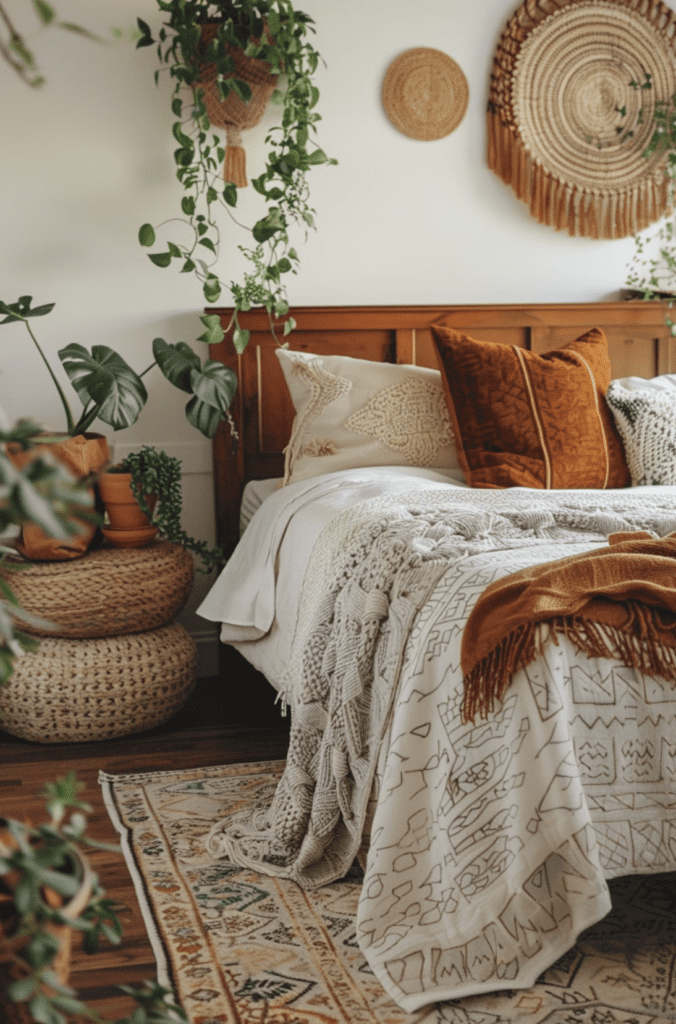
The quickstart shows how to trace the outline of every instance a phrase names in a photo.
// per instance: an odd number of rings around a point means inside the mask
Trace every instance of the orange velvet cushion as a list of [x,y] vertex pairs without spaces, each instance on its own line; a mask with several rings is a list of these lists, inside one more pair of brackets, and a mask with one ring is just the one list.
[[433,327],[433,335],[439,357],[449,410],[456,434],[459,462],[471,486],[490,488],[521,486],[544,489],[628,487],[630,478],[621,441],[604,396],[610,382],[610,366],[605,335],[595,328],[565,347],[541,355],[513,346],[475,340],[449,328]]

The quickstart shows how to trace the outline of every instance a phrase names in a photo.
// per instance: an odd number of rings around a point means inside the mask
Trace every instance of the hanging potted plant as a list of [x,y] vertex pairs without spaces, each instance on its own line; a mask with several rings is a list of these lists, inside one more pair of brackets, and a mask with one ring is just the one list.
[[[47,315],[55,304],[32,306],[32,296],[23,296],[13,303],[0,301],[0,325],[17,322],[24,324],[55,385],[64,411],[66,428],[63,434],[44,436],[44,443],[50,442],[50,454],[66,465],[79,481],[93,477],[109,462],[110,455],[106,438],[88,430],[97,417],[116,431],[134,424],[149,397],[142,379],[156,364],[169,382],[190,396],[185,408],[187,420],[207,437],[212,438],[223,417],[231,421],[228,410],[236,389],[236,377],[231,369],[213,360],[201,360],[185,342],[170,344],[157,337],[153,343],[154,361],[138,375],[117,352],[104,345],[94,345],[90,352],[82,345],[73,343],[58,351],[59,359],[82,404],[79,419],[74,416],[67,398],[32,329],[32,319]],[[77,557],[86,551],[93,539],[97,520],[84,515],[77,519],[78,533],[64,539],[51,538],[36,524],[23,525],[19,549],[27,558],[57,560]],[[7,450],[19,469],[44,452],[44,445],[13,444]],[[197,340],[210,344],[221,341],[224,335],[218,316],[202,316],[201,321],[205,329]]]
[[[201,282],[206,301],[213,305],[221,295],[223,284],[215,269],[219,254],[220,236],[216,213],[221,207],[233,218],[240,188],[247,184],[239,133],[259,121],[269,97],[281,105],[281,123],[268,131],[265,141],[268,148],[264,171],[252,180],[253,187],[266,200],[266,211],[250,229],[253,244],[239,247],[251,266],[242,283],[231,283],[233,341],[238,353],[246,346],[250,333],[239,326],[238,314],[259,305],[266,308],[274,337],[278,319],[284,317],[283,336],[296,326],[289,312],[284,276],[297,272],[299,259],[288,232],[294,224],[306,231],[314,226],[314,211],[310,206],[307,173],[315,165],[337,163],[311,141],[321,116],[315,110],[320,93],[313,81],[320,57],[308,38],[314,22],[288,0],[157,0],[160,9],[167,17],[158,34],[157,54],[162,67],[175,81],[171,109],[177,119],[172,128],[177,177],[184,189],[181,207],[189,240],[169,241],[163,250],[149,254],[153,264],[165,268],[177,259],[182,271],[194,273]],[[151,247],[156,243],[156,227],[146,222],[138,232],[141,245]],[[140,33],[139,48],[156,43],[148,24],[138,18]],[[225,129],[227,145],[213,130],[214,126]],[[285,85],[279,90],[276,83],[283,74]]]

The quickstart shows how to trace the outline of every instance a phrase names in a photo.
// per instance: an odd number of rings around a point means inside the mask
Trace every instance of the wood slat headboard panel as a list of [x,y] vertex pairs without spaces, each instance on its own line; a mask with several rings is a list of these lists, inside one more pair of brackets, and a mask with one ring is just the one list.
[[[443,324],[480,339],[525,347],[541,353],[568,343],[592,327],[601,327],[607,335],[613,377],[636,376],[648,377],[676,371],[676,342],[665,323],[665,310],[661,303],[627,301],[610,303],[444,306],[306,307],[292,311],[298,325],[288,340],[292,349],[388,362],[408,363],[438,368],[430,325]],[[235,447],[226,426],[221,425],[214,440],[214,465],[218,542],[227,547],[237,541],[241,492],[246,481],[283,475],[283,450],[288,440],[294,415],[264,311],[256,310],[240,316],[240,324],[252,334],[243,356],[236,355],[230,338],[211,348],[211,357],[233,367],[240,381],[232,412],[241,438]],[[229,325],[232,309],[210,308],[206,312],[218,314],[225,329]]]

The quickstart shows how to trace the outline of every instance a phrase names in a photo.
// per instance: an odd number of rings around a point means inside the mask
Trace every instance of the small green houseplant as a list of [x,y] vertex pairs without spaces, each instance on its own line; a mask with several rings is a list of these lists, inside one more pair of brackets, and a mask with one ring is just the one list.
[[107,506],[108,488],[116,475],[127,475],[130,490],[150,526],[155,527],[161,538],[181,546],[194,553],[201,561],[200,571],[208,573],[225,561],[225,554],[218,548],[211,548],[203,541],[197,541],[190,537],[181,526],[182,504],[181,480],[182,476],[180,460],[153,446],[145,445],[139,451],[128,454],[123,460],[100,478],[99,484],[104,502]]
[[[88,847],[118,851],[119,847],[97,842],[86,836],[86,813],[92,809],[78,797],[83,786],[72,772],[45,787],[41,795],[47,800],[48,821],[35,827],[15,820],[0,819],[0,1007],[4,1024],[59,1024],[86,1019],[101,1023],[101,1017],[77,998],[77,993],[67,985],[71,934],[82,932],[86,952],[97,952],[102,937],[115,945],[120,942],[122,930],[115,903],[109,899],[89,867],[84,851]],[[139,1005],[131,1016],[117,1020],[114,1024],[170,1024],[188,1020],[183,1010],[176,1004],[170,992],[152,981],[138,989],[122,987]]]
[[[281,123],[268,131],[265,141],[268,148],[264,171],[252,181],[255,189],[265,200],[266,210],[250,229],[253,241],[249,247],[238,246],[252,267],[241,283],[231,282],[233,340],[238,353],[246,346],[250,333],[239,326],[238,314],[260,305],[267,310],[273,335],[278,317],[286,317],[289,310],[284,277],[297,271],[299,259],[288,232],[294,224],[305,232],[315,225],[313,208],[309,205],[308,172],[313,166],[337,163],[312,141],[320,115],[315,111],[320,93],[312,79],[321,58],[308,37],[314,31],[312,19],[287,0],[156,0],[166,19],[158,32],[157,54],[161,67],[155,74],[156,83],[162,70],[176,81],[172,96],[174,154],[177,178],[185,191],[180,205],[187,232],[149,256],[155,266],[168,267],[175,259],[183,272],[194,273],[201,283],[207,304],[216,303],[224,286],[215,268],[219,256],[220,233],[216,214],[220,207],[232,217],[238,200],[238,184],[226,161],[224,180],[219,169],[226,159],[226,148],[218,134],[213,131],[214,107],[206,101],[205,67],[228,111],[223,117],[226,129],[232,119],[246,116],[245,108],[252,103],[252,79],[247,80],[239,54],[262,64],[272,78],[283,75],[285,86],[272,92],[272,99],[281,105]],[[156,226],[144,223],[139,232],[140,244],[150,247],[156,243]],[[156,42],[148,24],[138,18],[141,35],[137,47],[151,46]],[[295,327],[292,317],[284,320],[284,336]],[[233,97],[237,98],[238,113],[232,114]]]

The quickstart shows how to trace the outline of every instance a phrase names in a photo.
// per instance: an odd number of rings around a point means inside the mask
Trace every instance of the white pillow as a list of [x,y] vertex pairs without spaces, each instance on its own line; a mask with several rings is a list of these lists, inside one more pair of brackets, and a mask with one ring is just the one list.
[[[620,380],[612,381],[605,396],[624,446],[626,459],[631,475],[633,486],[646,485],[676,485],[676,379],[672,374],[644,381],[647,386],[626,387]],[[638,381],[642,378],[624,378],[630,381]],[[663,385],[654,385],[655,381],[663,381]]]
[[464,476],[458,462],[454,436],[446,404],[439,371],[426,368],[378,362],[337,355],[325,356],[277,348],[276,353],[283,371],[296,414],[286,455],[284,484],[338,470],[381,465],[394,465],[428,467],[464,483]]
[[617,383],[626,389],[631,391],[641,389],[664,392],[672,392],[676,391],[676,374],[665,374],[650,379],[633,376],[620,379],[612,383]]

